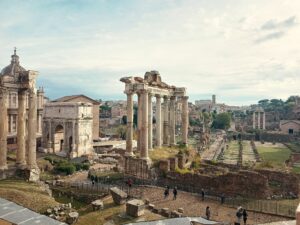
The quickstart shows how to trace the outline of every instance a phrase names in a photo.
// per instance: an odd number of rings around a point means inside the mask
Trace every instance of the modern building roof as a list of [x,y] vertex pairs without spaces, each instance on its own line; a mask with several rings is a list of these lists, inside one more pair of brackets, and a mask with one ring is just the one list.
[[16,203],[7,200],[2,198],[0,198],[0,225],[2,220],[18,225],[34,225],[32,224],[41,225],[66,225],[66,224],[59,221],[53,219],[44,215],[42,215],[33,211],[16,204]]
[[69,102],[75,99],[80,97],[85,98],[89,101],[93,103],[94,104],[100,104],[99,102],[91,98],[86,96],[86,95],[81,94],[79,95],[75,95],[65,96],[52,101],[53,102]]
[[180,218],[164,219],[163,220],[151,221],[140,222],[127,224],[128,225],[191,225],[191,222],[196,222],[200,223],[204,225],[216,225],[225,224],[223,223],[222,223],[214,221],[210,221],[205,219],[201,217],[184,217]]

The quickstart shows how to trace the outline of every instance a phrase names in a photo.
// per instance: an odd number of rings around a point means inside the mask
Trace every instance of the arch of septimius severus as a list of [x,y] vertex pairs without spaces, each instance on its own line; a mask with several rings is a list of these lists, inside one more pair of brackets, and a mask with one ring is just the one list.
[[[2,176],[5,176],[5,172],[8,168],[7,161],[7,150],[8,124],[9,93],[17,93],[17,121],[16,125],[17,137],[17,148],[16,163],[18,168],[29,172],[28,177],[30,180],[34,180],[38,179],[39,170],[36,161],[36,146],[37,124],[37,100],[36,79],[38,72],[30,70],[25,70],[19,63],[19,56],[16,55],[16,49],[12,57],[11,64],[2,70],[0,78],[0,171]],[[28,114],[26,111],[26,96],[28,96]]]
[[125,83],[125,90],[124,92],[127,96],[127,127],[126,150],[127,156],[134,156],[132,144],[133,136],[133,95],[137,93],[138,99],[138,132],[137,149],[140,153],[140,158],[149,162],[148,150],[153,148],[153,123],[152,125],[153,111],[152,98],[156,97],[156,112],[155,110],[156,126],[155,139],[154,143],[157,147],[161,147],[163,145],[175,145],[176,143],[175,137],[176,109],[176,102],[180,101],[182,106],[181,113],[181,123],[182,143],[186,145],[188,138],[188,96],[186,96],[186,88],[180,87],[170,86],[163,82],[162,82],[160,74],[156,71],[149,72],[146,72],[144,79],[140,77],[124,77],[119,80]]

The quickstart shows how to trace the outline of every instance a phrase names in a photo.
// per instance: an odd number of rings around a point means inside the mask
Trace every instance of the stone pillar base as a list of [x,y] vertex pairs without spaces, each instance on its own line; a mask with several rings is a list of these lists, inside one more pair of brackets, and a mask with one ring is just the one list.
[[132,152],[125,152],[125,156],[130,157],[135,157],[135,154]]
[[23,170],[27,168],[26,163],[27,162],[19,162],[21,163],[16,163],[17,168]]
[[150,165],[152,164],[152,160],[148,157],[149,158],[140,158],[145,161],[146,161],[147,165],[151,166]]
[[25,178],[26,176],[26,180],[33,182],[35,182],[39,181],[40,177],[40,172],[39,168],[35,168],[31,169],[25,169],[25,171],[24,171],[26,175]]

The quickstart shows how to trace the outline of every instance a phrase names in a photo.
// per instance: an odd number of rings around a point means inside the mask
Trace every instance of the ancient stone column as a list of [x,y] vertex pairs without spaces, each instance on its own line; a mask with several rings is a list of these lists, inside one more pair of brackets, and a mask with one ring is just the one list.
[[126,92],[127,96],[127,123],[126,140],[126,153],[124,153],[128,156],[133,156],[133,148],[132,144],[133,140],[133,93],[131,92]]
[[52,142],[53,137],[52,132],[52,123],[51,118],[48,122],[49,133],[49,137],[47,145],[47,151],[50,153],[54,153],[54,149],[52,145],[53,145],[53,140]]
[[7,168],[7,142],[8,128],[8,124],[7,109],[8,107],[7,102],[8,104],[7,97],[7,89],[5,88],[0,87],[0,132],[0,170],[8,169]]
[[148,95],[148,149],[151,150],[153,149],[153,113],[152,100],[152,96],[153,96],[150,92]]
[[188,112],[188,96],[183,96],[182,99],[182,143],[186,145],[188,144],[188,127],[189,123]]
[[142,116],[142,97],[140,93],[137,94],[138,98],[138,113],[137,118],[138,116],[137,121],[137,151],[140,151],[141,136],[140,132],[141,134],[141,130]]
[[170,115],[169,128],[170,140],[170,144],[171,146],[176,144],[175,135],[175,124],[176,126],[175,117],[175,113],[176,107],[175,109],[176,104],[175,99],[176,101],[176,97],[174,96],[173,95],[170,99]]
[[147,160],[149,159],[148,154],[148,94],[146,90],[142,90],[141,93],[142,102],[141,100],[142,110],[142,115],[140,137],[141,135],[140,141],[141,139],[140,148],[141,148],[140,155],[142,159],[146,159]]
[[256,120],[255,115],[255,110],[253,113],[253,129],[255,129],[256,128],[255,123],[255,118]]
[[163,145],[167,145],[168,147],[169,143],[169,98],[168,96],[164,96],[164,114],[163,131]]
[[262,115],[263,117],[263,130],[267,129],[265,127],[265,113],[264,111]]
[[260,117],[261,112],[258,112],[258,129],[261,129],[261,115]]
[[160,95],[156,95],[156,145],[157,147],[161,147],[162,143],[161,144],[162,139],[161,134],[162,129],[161,114],[161,97]]
[[27,139],[28,137],[27,144],[27,148],[28,160],[27,165],[28,169],[36,169],[38,168],[36,162],[36,137],[37,117],[37,99],[36,92],[35,88],[32,88],[29,92],[29,102],[28,121],[28,132]]
[[24,168],[26,165],[26,157],[25,159],[26,153],[26,143],[25,139],[26,133],[25,134],[26,124],[26,91],[22,90],[18,92],[18,115],[17,134],[17,146],[16,163],[19,168]]

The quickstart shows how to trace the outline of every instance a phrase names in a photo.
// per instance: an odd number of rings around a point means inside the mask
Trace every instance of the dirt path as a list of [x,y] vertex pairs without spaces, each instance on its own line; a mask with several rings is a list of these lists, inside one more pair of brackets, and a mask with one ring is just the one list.
[[[224,221],[232,223],[235,221],[235,217],[236,209],[230,208],[215,201],[210,201],[208,200],[202,201],[200,196],[185,192],[179,191],[177,199],[173,201],[172,189],[170,195],[167,199],[164,199],[163,194],[163,189],[156,187],[142,187],[144,198],[150,199],[150,203],[155,205],[155,207],[164,208],[168,208],[172,210],[176,210],[179,208],[184,208],[184,214],[188,216],[200,216],[205,217],[205,209],[208,205],[211,209],[211,220],[220,221]],[[290,220],[286,218],[278,216],[274,216],[260,213],[248,212],[248,224],[255,224],[286,220]]]

